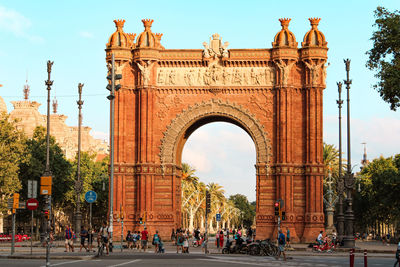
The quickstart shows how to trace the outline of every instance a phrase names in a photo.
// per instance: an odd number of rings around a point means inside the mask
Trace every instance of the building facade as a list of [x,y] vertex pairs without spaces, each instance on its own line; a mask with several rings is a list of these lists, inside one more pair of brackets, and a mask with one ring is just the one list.
[[[209,41],[203,43],[204,49],[165,49],[161,44],[162,35],[151,31],[153,20],[142,20],[145,30],[138,35],[124,32],[124,20],[115,20],[116,30],[110,37],[106,47],[106,61],[111,64],[111,54],[115,56],[116,72],[122,74],[121,89],[115,94],[115,138],[114,215],[122,206],[126,214],[124,224],[129,229],[140,229],[139,218],[144,218],[151,233],[158,229],[162,236],[169,237],[172,228],[177,229],[181,224],[181,161],[183,148],[190,135],[201,126],[211,122],[222,121],[238,125],[250,135],[256,146],[256,226],[258,239],[274,237],[277,231],[277,219],[274,215],[274,202],[278,199],[283,199],[286,218],[284,226],[290,228],[293,241],[312,241],[324,227],[323,198],[323,183],[324,167],[323,162],[322,117],[323,93],[326,78],[327,44],[325,37],[318,29],[320,19],[310,18],[311,28],[305,35],[300,49],[293,33],[288,29],[290,19],[280,19],[282,29],[276,35],[272,43],[272,48],[258,49],[228,49],[229,43],[223,42],[219,34],[213,34]],[[116,234],[121,230],[116,222],[114,226]]]

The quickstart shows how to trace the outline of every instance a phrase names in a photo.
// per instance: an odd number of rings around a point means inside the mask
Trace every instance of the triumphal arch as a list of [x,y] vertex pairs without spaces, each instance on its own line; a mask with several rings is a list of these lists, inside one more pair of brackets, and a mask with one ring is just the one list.
[[[279,198],[285,201],[286,220],[283,225],[290,228],[293,240],[312,241],[324,227],[323,196],[323,92],[326,77],[327,43],[324,36],[318,29],[319,18],[310,18],[311,28],[305,35],[300,49],[293,33],[288,29],[290,19],[279,19],[282,28],[273,39],[272,48],[258,49],[229,49],[229,42],[223,42],[220,35],[213,33],[208,42],[199,43],[200,49],[168,49],[163,47],[161,40],[163,34],[153,33],[151,28],[153,20],[143,19],[144,31],[138,35],[123,32],[125,20],[115,20],[116,30],[110,37],[106,47],[106,59],[109,64],[113,52],[118,72],[122,74],[121,88],[115,95],[115,142],[114,215],[123,207],[126,214],[124,224],[129,229],[140,229],[139,218],[145,216],[146,224],[150,232],[159,230],[162,236],[169,237],[172,228],[178,228],[181,223],[181,160],[183,147],[189,136],[198,128],[207,123],[221,121],[232,123],[240,127],[250,135],[256,147],[256,216],[257,238],[272,237],[276,232],[277,219],[274,215],[274,201]],[[120,230],[120,224],[114,223],[116,235]]]

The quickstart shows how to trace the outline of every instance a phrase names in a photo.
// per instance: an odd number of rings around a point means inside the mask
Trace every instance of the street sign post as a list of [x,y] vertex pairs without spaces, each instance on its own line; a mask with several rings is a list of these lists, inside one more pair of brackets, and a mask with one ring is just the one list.
[[217,213],[219,214],[216,214],[216,221],[221,221],[221,214]]
[[33,238],[33,228],[34,212],[38,207],[39,206],[39,202],[34,198],[30,198],[26,203],[28,205],[26,205],[29,210],[31,210],[31,254],[32,256]]
[[85,193],[85,200],[89,203],[90,209],[89,223],[90,233],[92,230],[92,203],[96,201],[97,197],[97,193],[91,190]]
[[28,198],[33,198],[33,199],[37,198],[37,181],[33,180],[28,180]]

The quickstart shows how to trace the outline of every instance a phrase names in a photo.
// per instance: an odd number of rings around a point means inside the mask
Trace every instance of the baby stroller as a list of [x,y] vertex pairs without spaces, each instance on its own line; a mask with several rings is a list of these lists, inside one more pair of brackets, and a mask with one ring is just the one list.
[[158,248],[158,253],[165,253],[165,249],[163,245],[163,242],[160,240]]

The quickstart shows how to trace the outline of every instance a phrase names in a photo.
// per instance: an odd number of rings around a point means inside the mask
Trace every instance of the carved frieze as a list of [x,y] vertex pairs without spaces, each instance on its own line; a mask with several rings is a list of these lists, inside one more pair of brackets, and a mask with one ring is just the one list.
[[272,67],[224,67],[218,64],[213,64],[208,67],[185,67],[181,68],[165,67],[158,68],[157,73],[157,85],[160,86],[273,86],[275,83],[275,69]]

